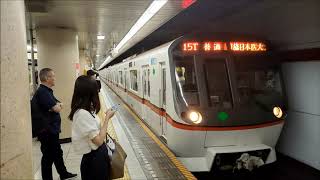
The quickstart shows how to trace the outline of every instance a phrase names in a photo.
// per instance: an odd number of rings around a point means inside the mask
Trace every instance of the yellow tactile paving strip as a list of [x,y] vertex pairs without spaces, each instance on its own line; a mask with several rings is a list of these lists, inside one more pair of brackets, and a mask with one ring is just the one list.
[[[98,114],[98,115],[102,122],[103,121],[105,116],[104,113],[105,111],[106,113],[106,105],[102,96],[100,95],[99,95],[100,100],[101,108],[99,113]],[[108,126],[108,130],[107,128],[108,133],[111,137],[117,141],[118,141],[117,135],[116,135],[113,124],[112,125],[112,121],[109,121]],[[124,173],[124,177],[123,178],[119,178],[116,180],[131,180],[128,170],[127,166],[125,163]]]
[[[172,162],[186,178],[186,179],[191,180],[197,180],[197,178],[181,163],[175,156],[167,146],[163,144],[151,130],[144,124],[141,120],[131,109],[126,103],[123,103],[123,107],[124,107],[132,114],[134,118],[141,126],[145,131],[158,145],[164,152],[169,158]],[[118,97],[123,101],[121,97],[119,95]],[[110,89],[113,91],[111,88]]]
[[124,107],[133,115],[135,119],[141,126],[145,131],[158,145],[170,159],[173,163],[188,180],[196,180],[197,178],[189,171],[185,168],[185,167],[175,156],[168,148],[168,147],[163,144],[151,130],[147,127],[133,111],[125,104],[124,103]]

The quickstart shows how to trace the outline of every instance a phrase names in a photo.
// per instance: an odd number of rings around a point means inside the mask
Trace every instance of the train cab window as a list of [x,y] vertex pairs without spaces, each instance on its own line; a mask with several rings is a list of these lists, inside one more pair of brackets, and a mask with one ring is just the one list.
[[211,107],[228,109],[233,107],[232,106],[231,92],[230,88],[229,81],[225,59],[213,59],[207,58],[209,59],[204,59],[204,70],[207,89],[208,94],[209,106]]
[[194,57],[192,56],[179,56],[181,57],[176,57],[175,69],[175,73],[177,85],[177,90],[181,92],[178,93],[187,106],[195,106],[199,105],[199,100],[198,89],[197,85],[195,68],[194,61]]
[[138,91],[138,87],[137,76],[137,70],[130,70],[130,81],[131,89],[135,91]]
[[281,85],[279,68],[275,67],[271,64],[269,62],[265,62],[261,61],[257,63],[253,60],[238,59],[235,63],[236,71],[237,90],[239,95],[240,100],[240,104],[260,103],[269,104],[276,102],[280,99],[282,99],[282,90]]

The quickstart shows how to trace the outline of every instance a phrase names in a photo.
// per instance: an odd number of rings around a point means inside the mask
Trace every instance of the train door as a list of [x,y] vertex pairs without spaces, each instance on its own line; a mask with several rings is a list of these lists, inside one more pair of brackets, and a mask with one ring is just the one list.
[[[143,66],[142,69],[142,85],[143,99],[146,101],[150,100],[149,99],[148,92],[148,85],[149,81],[148,83],[149,77],[148,70],[148,66]],[[147,123],[150,125],[149,122],[148,113],[147,115],[149,108],[147,106],[148,103],[146,102],[143,104],[142,113],[142,119]]]
[[142,67],[142,86],[143,90],[142,88],[143,92],[143,99],[147,99],[147,67]]
[[166,116],[166,82],[166,72],[165,63],[160,63],[160,75],[161,81],[160,98],[160,107],[164,113],[162,113],[162,115],[160,117],[161,137],[165,139],[166,140],[167,125]]
[[124,96],[124,100],[127,102],[128,102],[127,99],[128,99],[127,95],[128,97],[127,91],[128,93],[128,82],[127,75],[128,73],[126,72],[128,72],[125,68],[124,73],[124,84],[125,92],[126,92]]
[[127,90],[127,71],[124,71],[124,89]]

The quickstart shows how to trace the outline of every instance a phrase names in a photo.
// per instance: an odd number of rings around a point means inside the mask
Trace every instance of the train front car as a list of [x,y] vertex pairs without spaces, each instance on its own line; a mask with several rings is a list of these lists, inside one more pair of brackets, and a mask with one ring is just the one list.
[[284,122],[286,107],[280,64],[264,42],[255,40],[223,39],[188,38],[179,39],[169,47],[170,70],[172,83],[174,111],[167,110],[169,124],[168,129],[168,146],[178,155],[185,166],[191,171],[209,171],[214,167],[224,168],[229,167],[241,169],[254,167],[273,162],[277,159],[274,148],[279,136]]

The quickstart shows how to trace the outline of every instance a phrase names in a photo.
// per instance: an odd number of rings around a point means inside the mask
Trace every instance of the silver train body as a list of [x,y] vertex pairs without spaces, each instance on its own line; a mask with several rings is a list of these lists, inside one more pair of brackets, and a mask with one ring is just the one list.
[[285,104],[279,64],[266,47],[264,43],[258,50],[259,43],[255,40],[230,39],[222,38],[209,42],[205,39],[192,36],[188,37],[182,37],[117,64],[101,70],[100,77],[106,80],[107,85],[117,93],[130,107],[166,144],[189,170],[194,172],[212,170],[214,166],[225,165],[227,161],[235,162],[241,154],[247,152],[252,155],[259,156],[266,164],[276,161],[275,146],[283,126],[286,106]]

